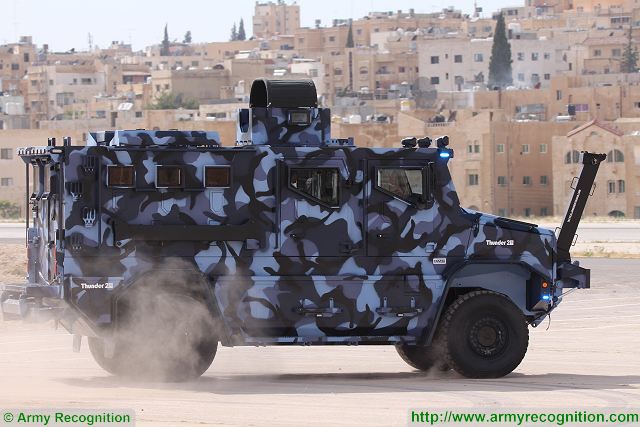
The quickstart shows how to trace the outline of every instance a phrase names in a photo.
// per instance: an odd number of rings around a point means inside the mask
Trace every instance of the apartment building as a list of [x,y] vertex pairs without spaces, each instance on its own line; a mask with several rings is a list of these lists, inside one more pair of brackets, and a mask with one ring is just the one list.
[[275,3],[270,1],[265,3],[256,2],[253,17],[253,33],[254,37],[263,38],[268,38],[275,35],[286,34],[291,34],[300,27],[300,6],[294,2],[288,5],[284,0],[279,0]]
[[22,36],[18,43],[13,43],[0,45],[0,92],[4,92],[15,95],[19,94],[20,86],[20,81],[25,75],[30,64],[37,60],[37,50],[30,36]]
[[596,180],[596,186],[584,212],[584,216],[605,216],[635,218],[640,218],[640,171],[637,166],[640,162],[640,120],[625,123],[633,130],[627,134],[612,123],[606,123],[595,119],[563,135],[553,137],[553,165],[555,176],[553,183],[554,209],[558,210],[569,202],[572,194],[571,184],[574,176],[579,175],[581,167],[580,162],[580,151],[588,151],[607,154],[607,160],[601,164]]
[[[418,63],[420,77],[426,78],[438,91],[453,91],[480,85],[487,84],[493,39],[445,38],[438,39],[423,39],[418,42]],[[511,40],[513,86],[519,88],[549,87],[552,76],[568,70],[568,66],[564,58],[564,53],[569,46],[544,39],[511,39]]]

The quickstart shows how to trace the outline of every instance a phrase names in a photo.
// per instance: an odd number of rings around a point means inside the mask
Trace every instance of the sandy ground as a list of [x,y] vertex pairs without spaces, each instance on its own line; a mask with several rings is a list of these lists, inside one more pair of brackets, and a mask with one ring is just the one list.
[[640,407],[640,283],[640,260],[586,259],[582,264],[592,269],[593,289],[573,292],[553,315],[549,331],[546,323],[532,330],[529,351],[523,363],[509,377],[493,380],[467,380],[454,373],[423,374],[414,371],[403,363],[392,347],[336,347],[222,348],[209,371],[197,381],[181,384],[138,383],[119,380],[104,373],[93,361],[85,344],[80,353],[72,353],[70,336],[63,331],[53,331],[50,324],[0,323],[0,408],[131,408],[136,411],[138,425],[151,426],[241,425],[245,426],[406,425],[409,408],[467,407],[480,408],[566,408],[570,410],[615,407]]

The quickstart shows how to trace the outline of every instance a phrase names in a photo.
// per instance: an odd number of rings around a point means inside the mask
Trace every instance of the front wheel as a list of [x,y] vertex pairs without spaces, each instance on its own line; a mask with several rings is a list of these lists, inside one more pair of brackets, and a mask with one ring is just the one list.
[[524,358],[528,345],[528,326],[522,313],[506,296],[488,291],[474,291],[459,297],[446,311],[442,325],[446,363],[463,376],[470,378],[496,378],[505,376],[514,370]]
[[217,352],[218,339],[213,318],[205,305],[186,295],[165,293],[153,295],[149,292],[143,292],[127,300],[126,312],[112,338],[113,351],[106,352],[104,340],[97,338],[89,338],[89,348],[96,362],[108,372],[115,375],[144,380],[174,382],[194,379],[202,375],[210,366]]

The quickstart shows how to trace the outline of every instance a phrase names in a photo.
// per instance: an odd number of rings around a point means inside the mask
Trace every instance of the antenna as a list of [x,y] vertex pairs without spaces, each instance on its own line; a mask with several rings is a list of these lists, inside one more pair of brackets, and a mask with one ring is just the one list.
[[91,52],[93,49],[93,38],[91,33],[88,33],[88,39],[89,51]]

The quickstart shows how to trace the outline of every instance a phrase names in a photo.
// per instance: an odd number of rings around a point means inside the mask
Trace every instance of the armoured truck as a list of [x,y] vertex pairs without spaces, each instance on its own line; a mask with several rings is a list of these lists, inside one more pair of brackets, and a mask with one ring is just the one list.
[[73,348],[78,351],[84,336],[97,363],[114,375],[177,381],[198,377],[210,367],[219,343],[225,346],[299,345],[394,345],[403,360],[417,370],[452,369],[467,377],[500,378],[518,367],[528,347],[528,326],[537,327],[560,303],[567,288],[589,288],[590,272],[571,260],[569,250],[603,155],[582,153],[583,168],[559,234],[536,225],[462,208],[447,165],[455,157],[448,138],[407,138],[390,148],[356,147],[352,139],[330,138],[331,110],[319,107],[313,82],[260,79],[252,84],[249,107],[238,111],[236,144],[222,145],[216,132],[130,130],[91,133],[83,145],[50,139],[46,146],[21,148],[18,153],[26,165],[27,207],[26,242],[28,258],[27,282],[3,286],[1,306],[5,316],[51,316],[73,335]]

